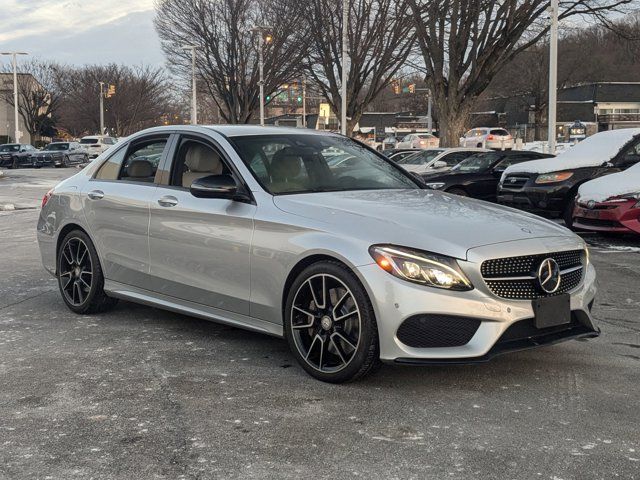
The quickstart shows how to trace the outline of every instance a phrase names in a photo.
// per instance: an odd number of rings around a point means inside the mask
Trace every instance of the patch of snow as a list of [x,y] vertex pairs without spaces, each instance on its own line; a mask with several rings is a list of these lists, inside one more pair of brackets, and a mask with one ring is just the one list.
[[552,158],[524,162],[509,166],[502,175],[503,180],[507,174],[519,172],[539,173],[539,174],[571,169],[601,165],[614,157],[624,145],[640,134],[640,128],[612,130],[598,133],[587,138],[573,147]]
[[624,171],[601,177],[595,179],[587,182],[580,186],[579,191],[580,198],[582,202],[587,202],[591,200],[598,202],[606,200],[612,197],[636,193],[640,193],[640,162]]

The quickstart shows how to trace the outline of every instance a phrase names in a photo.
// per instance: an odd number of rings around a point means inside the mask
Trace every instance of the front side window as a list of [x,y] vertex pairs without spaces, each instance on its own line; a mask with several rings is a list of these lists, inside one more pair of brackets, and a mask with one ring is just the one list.
[[210,145],[194,139],[184,138],[181,142],[175,156],[172,168],[170,185],[189,189],[194,181],[207,176],[214,175],[229,174],[230,171],[223,161],[219,152]]
[[368,149],[349,139],[333,136],[296,134],[292,135],[254,136],[241,136],[230,139],[242,160],[265,189],[274,194],[331,191],[389,189],[414,189],[418,187],[415,181],[407,174]]
[[634,165],[640,161],[640,142],[635,145],[631,147],[620,157],[616,163],[616,166],[623,168],[627,168]]
[[8,145],[6,145],[0,146],[0,152],[18,152],[20,149],[20,145],[10,144]]

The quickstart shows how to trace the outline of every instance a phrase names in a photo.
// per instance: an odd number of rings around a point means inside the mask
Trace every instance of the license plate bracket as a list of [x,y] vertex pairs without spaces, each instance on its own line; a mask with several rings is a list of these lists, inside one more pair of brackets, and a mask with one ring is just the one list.
[[535,327],[539,329],[562,325],[570,323],[571,319],[570,298],[570,294],[563,294],[549,297],[543,297],[533,300],[532,304],[534,313],[534,321]]

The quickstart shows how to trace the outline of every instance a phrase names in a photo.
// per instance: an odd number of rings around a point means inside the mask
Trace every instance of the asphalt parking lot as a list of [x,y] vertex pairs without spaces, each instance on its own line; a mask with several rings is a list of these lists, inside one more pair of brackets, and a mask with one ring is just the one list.
[[314,381],[297,366],[284,341],[152,308],[121,302],[112,313],[81,317],[67,310],[58,294],[56,282],[42,269],[34,231],[41,197],[58,180],[73,173],[73,169],[7,170],[0,184],[0,292],[0,479],[104,479],[313,478],[456,479],[496,478],[585,479],[640,479],[640,239],[586,235],[599,276],[599,293],[594,311],[602,331],[602,337],[498,357],[485,365],[417,368],[385,366],[376,374],[357,383],[339,386]]

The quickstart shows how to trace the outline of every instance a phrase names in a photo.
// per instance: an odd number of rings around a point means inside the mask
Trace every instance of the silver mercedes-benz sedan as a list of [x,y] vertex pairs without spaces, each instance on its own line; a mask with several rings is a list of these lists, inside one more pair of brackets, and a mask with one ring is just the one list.
[[[45,196],[37,228],[43,264],[57,278],[64,303],[76,313],[97,312],[111,307],[120,298],[286,338],[296,359],[310,375],[327,382],[351,381],[372,371],[381,361],[408,364],[468,363],[485,361],[497,354],[582,337],[594,337],[600,333],[590,313],[596,291],[595,276],[584,241],[565,228],[532,215],[488,203],[421,188],[420,181],[368,147],[338,135],[305,130],[248,126],[169,126],[142,131],[122,141],[77,174],[59,184]],[[349,163],[331,161],[339,156],[352,158]]]

